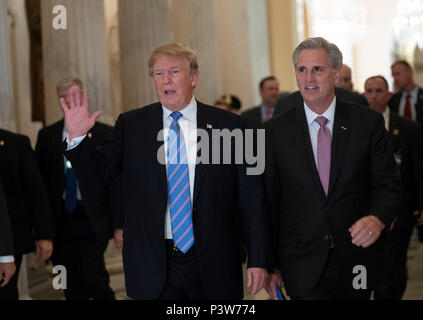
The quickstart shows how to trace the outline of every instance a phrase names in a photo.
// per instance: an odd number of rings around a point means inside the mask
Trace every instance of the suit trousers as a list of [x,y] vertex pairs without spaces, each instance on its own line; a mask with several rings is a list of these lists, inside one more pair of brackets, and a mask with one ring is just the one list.
[[195,244],[185,254],[174,247],[172,240],[166,240],[167,260],[167,278],[165,286],[158,300],[202,300],[206,299],[204,287],[202,283],[195,253]]
[[323,273],[316,287],[309,295],[301,297],[291,297],[292,300],[370,300],[371,291],[367,289],[361,289],[357,290],[353,289],[352,284],[347,284],[341,281],[339,270],[339,264],[336,259],[332,249],[330,249],[326,265]]
[[16,270],[14,274],[7,285],[5,287],[1,287],[0,290],[0,300],[13,300],[17,301],[19,298],[19,294],[17,285],[18,281],[18,277],[22,260],[23,255],[21,254],[16,254],[14,255]]
[[411,212],[408,214],[399,216],[392,231],[388,232],[385,247],[385,251],[387,270],[383,284],[376,288],[374,292],[374,296],[375,300],[401,300],[406,288],[408,276],[407,273],[407,253],[411,237],[415,223],[415,219]]
[[113,291],[109,285],[109,276],[105,267],[104,256],[108,243],[97,240],[92,230],[84,209],[82,206],[78,205],[77,209],[71,213],[64,211],[64,218],[61,231],[58,237],[55,259],[54,264],[62,265],[66,267],[67,281],[67,288],[63,291],[67,300],[87,300],[91,299],[98,300],[114,300],[115,296]]

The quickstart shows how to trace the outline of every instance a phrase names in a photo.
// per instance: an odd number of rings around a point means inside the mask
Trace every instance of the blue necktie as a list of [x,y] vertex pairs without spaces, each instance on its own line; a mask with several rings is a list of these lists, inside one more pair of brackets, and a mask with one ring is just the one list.
[[194,238],[192,218],[192,211],[190,190],[189,175],[187,156],[184,140],[178,121],[183,115],[178,112],[174,112],[170,115],[173,119],[169,129],[168,144],[168,151],[167,155],[168,165],[167,170],[169,197],[169,204],[171,224],[174,244],[181,251],[185,253],[190,249],[194,242]]
[[77,205],[77,180],[74,173],[69,161],[66,161],[66,180],[65,201],[65,209],[70,213],[71,213],[76,209]]

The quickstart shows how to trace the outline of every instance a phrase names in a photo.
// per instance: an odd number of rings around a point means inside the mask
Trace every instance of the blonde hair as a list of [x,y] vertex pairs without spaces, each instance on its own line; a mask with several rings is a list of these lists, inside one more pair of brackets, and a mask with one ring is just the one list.
[[179,57],[184,58],[189,62],[190,70],[191,74],[198,72],[198,68],[197,57],[196,52],[190,48],[187,44],[179,43],[173,43],[164,45],[157,48],[153,51],[151,55],[148,63],[149,67],[149,75],[152,76],[153,74],[153,67],[155,63],[160,56],[164,56]]
[[65,90],[74,85],[77,85],[80,89],[82,92],[83,88],[83,83],[79,78],[73,77],[68,77],[61,80],[60,80],[56,86],[56,91],[58,95],[60,91]]

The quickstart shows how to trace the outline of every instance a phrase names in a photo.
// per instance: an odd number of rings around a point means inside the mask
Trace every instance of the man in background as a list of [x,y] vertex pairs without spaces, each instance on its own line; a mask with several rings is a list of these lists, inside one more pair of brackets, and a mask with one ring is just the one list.
[[[64,291],[67,300],[85,300],[89,299],[104,300],[114,299],[115,295],[109,284],[109,276],[105,266],[104,255],[109,239],[113,238],[117,248],[122,248],[123,212],[123,187],[119,177],[109,185],[104,185],[92,183],[85,183],[76,179],[71,162],[62,155],[63,142],[66,138],[67,130],[63,119],[44,128],[39,131],[36,147],[36,154],[44,181],[47,189],[53,217],[55,237],[55,248],[52,260],[54,265],[64,265],[67,270],[67,287]],[[78,78],[66,78],[58,83],[56,90],[59,99],[69,100],[69,96],[73,94],[80,94],[83,89],[83,83]],[[91,145],[96,146],[105,139],[112,129],[110,126],[97,122],[88,134]]]
[[387,235],[385,247],[387,266],[386,278],[382,284],[375,289],[374,296],[376,300],[386,299],[391,300],[400,300],[405,292],[407,281],[407,252],[416,218],[423,216],[423,144],[419,125],[415,122],[404,118],[390,111],[387,104],[391,97],[386,79],[382,76],[372,76],[366,80],[364,94],[372,109],[383,115],[385,122],[385,126],[389,133],[396,163],[398,172],[400,173],[402,189],[401,196],[401,206],[393,226]]
[[279,83],[277,79],[273,76],[268,76],[261,80],[259,86],[259,92],[262,100],[260,105],[253,108],[242,113],[242,120],[244,128],[253,129],[258,129],[263,127],[263,123],[268,120],[273,116],[275,107],[280,95],[279,88]]
[[16,270],[16,267],[14,263],[14,252],[13,237],[6,204],[6,199],[5,201],[2,185],[0,180],[0,288],[6,286],[11,278],[14,274]]
[[18,300],[19,294],[17,286],[19,271],[23,255],[35,251],[40,261],[45,261],[50,258],[53,250],[52,240],[53,236],[51,216],[50,208],[46,191],[35,156],[28,137],[0,129],[0,179],[3,183],[4,194],[9,215],[13,235],[14,249],[15,247],[14,259],[16,267],[16,271],[8,284],[0,289],[0,300]]

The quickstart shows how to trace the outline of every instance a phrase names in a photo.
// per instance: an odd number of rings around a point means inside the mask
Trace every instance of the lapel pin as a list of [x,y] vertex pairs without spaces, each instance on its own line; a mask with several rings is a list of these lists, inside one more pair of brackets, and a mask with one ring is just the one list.
[[341,125],[341,129],[345,130],[346,132],[347,128],[343,126],[342,126]]
[[393,132],[394,135],[399,135],[399,129],[394,129]]
[[3,140],[0,141],[0,146],[4,146],[4,144],[5,144]]
[[90,131],[88,134],[88,138],[92,138],[92,133]]
[[212,125],[211,124],[207,124],[207,128],[210,129],[212,129]]

